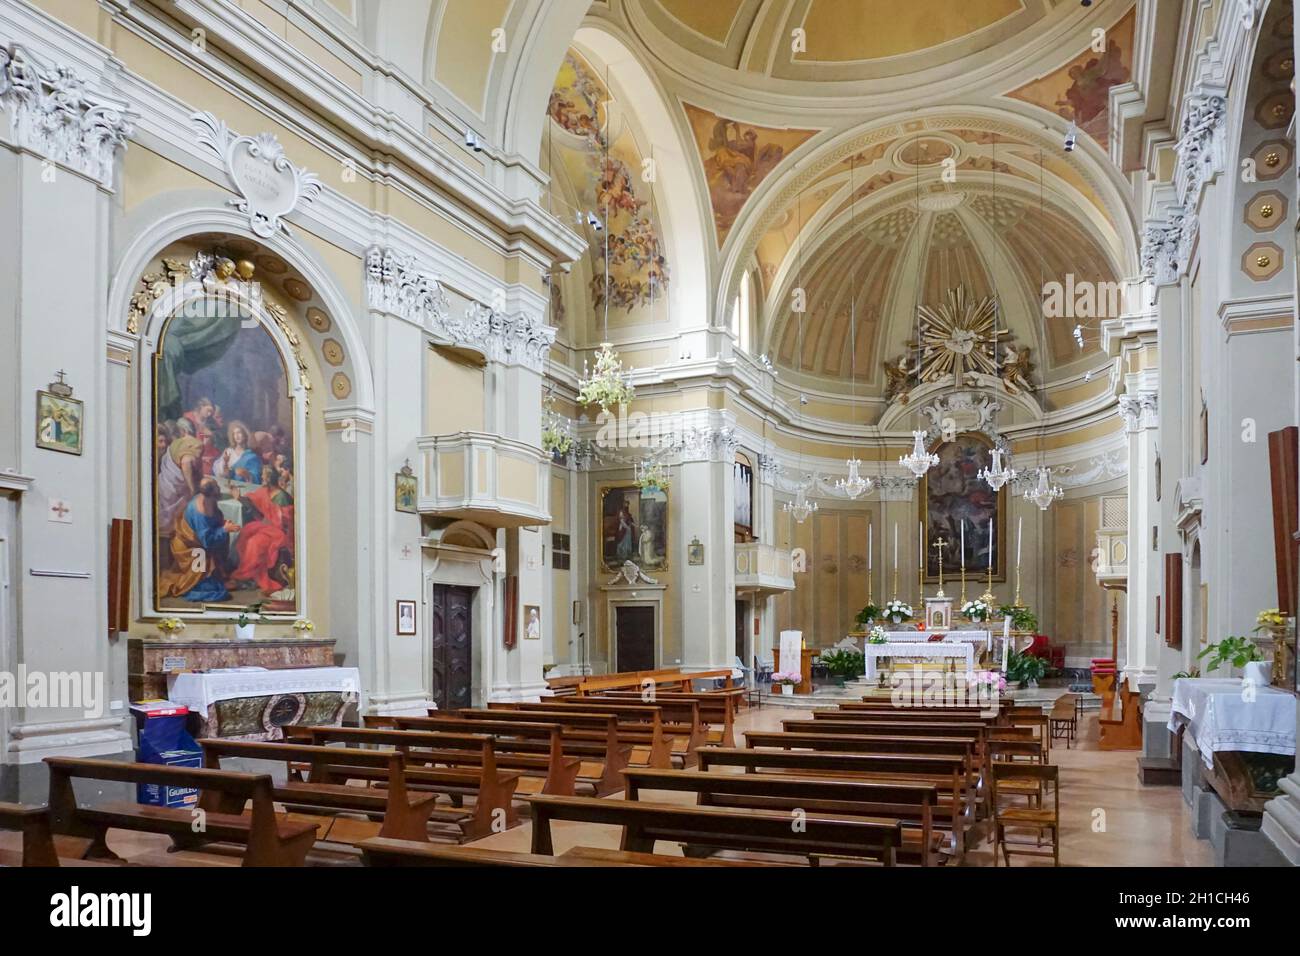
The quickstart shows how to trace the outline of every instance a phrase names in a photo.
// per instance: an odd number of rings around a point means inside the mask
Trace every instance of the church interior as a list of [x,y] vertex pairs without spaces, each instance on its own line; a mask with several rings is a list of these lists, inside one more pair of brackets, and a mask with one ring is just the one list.
[[0,5],[0,169],[0,474],[0,867],[855,867],[1280,867],[1300,865],[1296,620],[1300,597],[1300,342],[1297,332],[1296,22],[1289,0],[178,0],[5,0]]

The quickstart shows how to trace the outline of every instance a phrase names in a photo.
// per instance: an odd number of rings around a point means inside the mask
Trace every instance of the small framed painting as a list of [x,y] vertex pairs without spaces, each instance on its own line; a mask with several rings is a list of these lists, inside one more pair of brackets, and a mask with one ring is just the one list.
[[528,640],[540,640],[542,636],[542,625],[539,606],[527,604],[524,608],[524,638]]
[[38,448],[77,455],[83,454],[83,403],[77,399],[38,389],[36,404],[36,444]]
[[704,563],[704,546],[696,535],[688,546],[688,565],[693,566],[702,566]]
[[399,472],[395,474],[395,510],[402,513],[417,514],[418,510],[417,502],[418,488],[417,480],[411,468],[408,460]]
[[417,633],[416,622],[416,602],[412,600],[397,600],[396,605],[396,613],[397,635],[402,636],[412,636]]

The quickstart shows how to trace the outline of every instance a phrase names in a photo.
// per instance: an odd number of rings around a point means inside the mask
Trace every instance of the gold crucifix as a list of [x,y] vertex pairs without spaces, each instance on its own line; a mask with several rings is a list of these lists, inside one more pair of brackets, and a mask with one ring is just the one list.
[[946,596],[943,590],[943,550],[951,544],[940,536],[932,546],[938,551],[938,591],[936,596],[941,598]]

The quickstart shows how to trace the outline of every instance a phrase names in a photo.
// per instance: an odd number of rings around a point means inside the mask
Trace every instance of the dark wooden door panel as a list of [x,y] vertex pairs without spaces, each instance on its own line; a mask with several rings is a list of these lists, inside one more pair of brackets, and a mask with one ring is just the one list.
[[472,702],[472,608],[474,589],[447,585],[434,585],[431,594],[430,620],[432,669],[431,684],[431,695],[440,710],[448,710],[471,706]]
[[655,627],[655,610],[651,607],[630,606],[616,608],[616,669],[621,672],[655,669],[654,631]]

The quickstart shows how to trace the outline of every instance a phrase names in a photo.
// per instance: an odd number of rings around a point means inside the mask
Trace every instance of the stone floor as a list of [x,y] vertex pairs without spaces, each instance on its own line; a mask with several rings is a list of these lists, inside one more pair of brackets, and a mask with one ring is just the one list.
[[[1208,841],[1199,841],[1193,836],[1190,818],[1178,787],[1141,787],[1136,776],[1136,752],[1100,752],[1096,746],[1096,718],[1089,714],[1080,725],[1081,737],[1072,749],[1054,746],[1051,759],[1062,768],[1062,865],[1077,866],[1213,866],[1213,851]],[[576,845],[617,847],[620,832],[616,828],[592,824],[556,823],[553,834],[557,853]],[[165,838],[118,832],[110,836],[110,845],[126,859],[145,862],[162,854],[168,844]],[[808,712],[767,705],[748,710],[738,721],[737,730],[780,730],[783,719],[807,716]],[[516,850],[529,850],[532,826],[526,822],[520,826],[477,842],[477,846]],[[985,844],[968,854],[968,865],[992,865],[991,844]],[[17,850],[20,843],[16,833],[4,832],[0,834],[0,850]],[[320,862],[337,864],[355,860],[348,854],[323,854]],[[1017,857],[1014,865],[1050,865],[1050,861]],[[656,794],[656,799],[690,800],[689,794]],[[168,855],[168,862],[184,865],[177,855]]]

